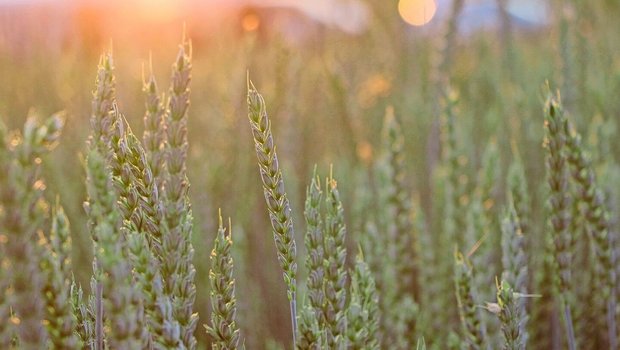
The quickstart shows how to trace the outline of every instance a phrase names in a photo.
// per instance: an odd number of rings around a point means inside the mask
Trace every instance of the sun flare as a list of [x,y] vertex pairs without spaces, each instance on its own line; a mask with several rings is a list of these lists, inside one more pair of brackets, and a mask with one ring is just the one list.
[[434,0],[400,0],[398,6],[399,13],[402,19],[409,24],[415,26],[422,26],[428,23],[434,17],[436,10],[436,4]]
[[137,6],[137,10],[142,17],[148,20],[155,21],[162,21],[169,20],[176,17],[179,13],[181,8],[179,5],[179,3],[173,0],[139,0],[135,2],[135,6]]

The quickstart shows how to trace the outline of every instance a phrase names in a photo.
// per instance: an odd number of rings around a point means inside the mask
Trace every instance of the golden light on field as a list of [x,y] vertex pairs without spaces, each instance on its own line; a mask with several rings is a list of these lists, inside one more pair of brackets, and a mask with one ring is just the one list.
[[402,19],[409,24],[415,26],[421,26],[426,24],[434,17],[436,10],[436,4],[434,0],[400,0],[398,6],[399,13]]
[[135,2],[138,9],[138,14],[149,20],[158,21],[163,21],[168,20],[177,16],[180,10],[180,6],[176,1],[172,0],[139,0]]

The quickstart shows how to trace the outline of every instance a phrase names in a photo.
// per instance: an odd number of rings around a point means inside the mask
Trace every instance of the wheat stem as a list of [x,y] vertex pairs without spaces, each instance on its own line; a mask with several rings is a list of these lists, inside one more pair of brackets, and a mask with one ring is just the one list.
[[285,282],[288,288],[288,297],[290,304],[291,317],[293,332],[293,341],[296,345],[297,324],[296,291],[296,277],[297,273],[296,252],[293,224],[291,216],[291,210],[288,198],[284,189],[284,185],[271,130],[271,123],[266,112],[265,101],[248,79],[248,115],[255,144],[255,148],[258,159],[259,169],[274,236],[279,262],[282,269]]

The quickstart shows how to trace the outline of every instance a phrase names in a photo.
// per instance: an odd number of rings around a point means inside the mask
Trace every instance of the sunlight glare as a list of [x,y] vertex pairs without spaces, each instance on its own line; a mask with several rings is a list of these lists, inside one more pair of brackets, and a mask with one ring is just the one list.
[[248,32],[252,32],[257,30],[259,28],[260,24],[260,20],[259,16],[255,13],[247,13],[242,17],[241,21],[241,25],[244,31]]
[[135,4],[137,5],[140,15],[149,20],[156,21],[165,21],[175,17],[180,13],[180,8],[177,2],[173,0],[138,0]]
[[400,0],[398,4],[398,10],[402,19],[409,24],[415,26],[422,26],[428,23],[434,17],[436,10],[436,4],[434,0]]

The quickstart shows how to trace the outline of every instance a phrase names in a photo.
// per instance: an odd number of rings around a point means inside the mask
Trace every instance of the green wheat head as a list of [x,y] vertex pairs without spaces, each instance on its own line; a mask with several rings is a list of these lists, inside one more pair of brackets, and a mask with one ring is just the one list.
[[290,204],[284,188],[284,185],[271,130],[271,124],[266,111],[265,101],[248,79],[248,93],[247,97],[248,109],[248,116],[253,135],[256,154],[258,158],[259,172],[263,185],[264,195],[268,209],[278,256],[278,260],[282,269],[285,282],[288,288],[288,297],[290,302],[291,316],[293,327],[293,338],[297,332],[296,319],[296,280],[297,276],[296,247]]
[[233,274],[233,261],[231,250],[233,242],[231,238],[231,225],[229,221],[228,231],[224,228],[220,213],[218,231],[214,243],[214,247],[211,253],[211,268],[209,273],[209,277],[211,290],[210,294],[211,304],[213,311],[211,315],[211,325],[206,327],[207,331],[213,339],[212,345],[214,349],[228,349],[232,350],[245,347],[239,345],[240,339],[240,332],[235,320],[237,310],[235,296],[235,280]]

